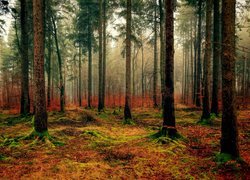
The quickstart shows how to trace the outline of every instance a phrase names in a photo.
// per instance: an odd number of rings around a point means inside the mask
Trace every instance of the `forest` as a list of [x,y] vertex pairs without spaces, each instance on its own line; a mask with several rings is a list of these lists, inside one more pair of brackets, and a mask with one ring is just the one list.
[[0,179],[217,179],[250,179],[250,21],[250,0],[0,0]]

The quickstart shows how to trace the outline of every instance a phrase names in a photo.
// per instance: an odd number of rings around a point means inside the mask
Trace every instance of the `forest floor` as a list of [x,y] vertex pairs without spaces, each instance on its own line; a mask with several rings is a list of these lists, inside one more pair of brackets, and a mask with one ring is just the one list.
[[226,163],[220,163],[216,157],[220,148],[220,119],[215,119],[212,125],[203,125],[197,124],[201,113],[199,110],[187,108],[179,104],[176,113],[177,128],[179,132],[183,137],[177,140],[165,139],[163,145],[159,139],[155,139],[153,135],[159,131],[162,123],[161,111],[156,109],[145,109],[137,108],[133,110],[134,123],[129,125],[123,124],[123,112],[118,109],[108,109],[104,112],[98,114],[96,110],[87,110],[82,108],[72,109],[68,109],[65,113],[53,112],[48,112],[49,133],[65,144],[60,146],[56,146],[46,143],[35,144],[28,140],[17,141],[15,137],[28,135],[32,129],[31,117],[25,117],[21,118],[16,115],[4,114],[0,114],[0,179],[250,179],[250,156],[249,152],[250,146],[250,110],[240,111],[238,116],[240,133],[239,138],[241,156],[245,162],[240,164],[235,161],[229,161]]

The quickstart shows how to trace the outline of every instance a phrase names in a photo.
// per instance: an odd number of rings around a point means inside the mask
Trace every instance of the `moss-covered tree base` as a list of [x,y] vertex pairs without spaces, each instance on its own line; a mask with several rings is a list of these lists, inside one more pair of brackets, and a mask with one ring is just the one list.
[[45,131],[41,133],[42,132],[38,132],[34,130],[29,134],[29,135],[24,137],[23,140],[33,140],[33,142],[29,145],[35,145],[43,143],[48,144],[48,145],[53,147],[58,146],[63,146],[64,144],[64,143],[57,140],[56,139],[55,137],[49,135],[48,131]]
[[153,134],[149,137],[155,140],[160,143],[164,144],[168,144],[170,142],[177,140],[185,140],[185,138],[180,134],[176,131],[172,132],[168,132],[170,131],[167,129],[162,128],[161,130],[156,133]]
[[197,123],[197,124],[204,125],[213,125],[214,121],[216,118],[217,117],[216,114],[212,113],[211,113],[209,118],[201,118]]

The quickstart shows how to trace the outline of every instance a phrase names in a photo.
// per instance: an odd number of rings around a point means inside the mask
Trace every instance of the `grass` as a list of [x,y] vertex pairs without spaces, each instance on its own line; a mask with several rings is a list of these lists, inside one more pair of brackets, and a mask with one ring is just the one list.
[[[119,109],[107,109],[103,112],[99,113],[94,109],[89,110],[83,109],[71,110],[64,113],[49,112],[49,134],[46,132],[44,141],[64,142],[65,143],[51,146],[45,143],[34,141],[34,137],[39,137],[39,134],[30,134],[29,138],[23,138],[29,133],[32,128],[30,121],[19,121],[10,126],[6,122],[9,117],[5,115],[0,115],[1,122],[0,135],[0,174],[2,179],[36,179],[37,177],[47,179],[63,179],[67,178],[78,179],[178,179],[224,179],[228,177],[237,179],[247,177],[248,165],[243,166],[237,162],[231,160],[227,155],[217,154],[219,151],[220,127],[216,122],[213,127],[201,125],[196,123],[200,116],[200,110],[193,111],[182,109],[176,111],[176,121],[178,133],[181,134],[178,138],[173,139],[166,137],[162,137],[160,130],[162,122],[161,112],[157,109],[139,109],[133,109],[133,123],[123,124],[122,113]],[[249,139],[247,135],[250,126],[247,121],[242,121],[248,113],[243,112],[240,116],[240,144],[242,157],[248,164],[250,161],[248,151],[250,147]]]

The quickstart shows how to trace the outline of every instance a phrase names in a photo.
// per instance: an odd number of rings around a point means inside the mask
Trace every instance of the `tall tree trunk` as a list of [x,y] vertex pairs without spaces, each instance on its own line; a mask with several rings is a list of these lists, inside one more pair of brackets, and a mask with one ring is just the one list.
[[34,93],[35,97],[35,116],[34,125],[35,131],[42,133],[47,131],[47,113],[46,108],[45,91],[45,87],[44,66],[44,32],[43,19],[44,15],[43,8],[43,1],[41,0],[35,0],[37,1],[33,1],[33,17],[34,39],[34,79],[35,89]]
[[195,22],[195,34],[194,32],[195,36],[193,44],[194,42],[194,75],[193,79],[194,77],[193,92],[193,104],[196,104],[196,100],[197,96],[196,97],[197,87],[197,20],[198,20],[196,17]]
[[51,32],[49,32],[48,37],[48,52],[47,67],[47,74],[48,78],[47,87],[47,106],[50,107],[51,103],[51,63],[52,47],[52,37]]
[[92,104],[92,36],[91,38],[92,34],[92,27],[89,17],[88,19],[88,62],[89,60],[88,65],[88,108],[91,108]]
[[102,92],[103,92],[102,87],[103,89],[103,11],[103,1],[101,0],[99,0],[99,25],[98,29],[99,39],[99,79],[98,96],[98,110],[99,112],[103,110],[104,106],[102,103],[103,103]]
[[28,21],[27,4],[27,0],[21,0],[21,23],[21,45],[22,43],[21,50],[21,74],[21,106],[20,113],[25,115],[29,113],[30,111],[30,106],[29,87],[29,68],[28,49]]
[[197,38],[198,44],[197,42],[198,47],[197,68],[197,77],[196,94],[196,106],[199,107],[201,106],[201,72],[202,74],[201,69],[201,37],[202,39],[201,34],[202,17],[202,0],[199,0],[198,5],[198,34]]
[[62,62],[61,55],[59,47],[57,32],[57,28],[55,23],[55,19],[54,19],[53,15],[51,16],[53,25],[54,33],[55,42],[57,54],[58,59],[59,71],[59,80],[60,86],[59,84],[60,92],[60,111],[63,112],[65,111],[65,99],[64,95],[65,91],[63,79],[62,68]]
[[157,61],[158,61],[157,42],[157,1],[155,0],[154,3],[154,62],[153,79],[153,105],[155,108],[158,107],[157,100],[157,85],[158,77],[157,79],[158,72],[157,74],[158,65]]
[[106,16],[107,10],[106,11],[107,5],[107,0],[103,0],[103,79],[102,88],[103,86],[102,91],[102,103],[105,108],[105,101],[106,85],[106,47],[107,41],[106,34],[107,24],[106,26],[107,18]]
[[165,23],[166,31],[166,49],[165,70],[165,81],[166,85],[164,93],[164,97],[163,118],[163,125],[162,132],[165,137],[167,134],[171,137],[175,136],[177,132],[175,125],[175,116],[174,95],[174,72],[173,74],[174,68],[174,0],[167,0],[165,1],[166,13]]
[[[142,98],[142,108],[144,105],[144,99],[145,95],[144,86],[144,48],[143,41],[142,41],[141,52],[141,59],[142,57],[141,62],[142,60],[141,64],[142,62],[141,67],[141,84]],[[142,39],[142,38],[141,36],[141,41]]]
[[219,45],[220,39],[220,0],[216,0],[215,2],[214,0],[214,20],[213,39],[213,78],[212,97],[211,113],[213,113],[217,115],[219,114],[218,101],[218,96],[219,90],[218,92],[219,86],[219,71],[220,53],[220,43]]
[[204,119],[209,119],[210,117],[210,92],[211,66],[211,36],[212,18],[212,0],[207,0],[206,3],[206,38],[205,43],[206,41],[205,48],[204,67],[204,87],[203,106],[203,110],[201,120]]
[[79,75],[78,90],[79,97],[78,98],[79,105],[81,108],[82,104],[82,49],[80,44],[79,46],[79,67],[78,71]]
[[237,110],[235,106],[235,8],[236,0],[222,0],[222,45],[223,43],[222,50],[222,54],[221,58],[222,62],[222,99],[223,109],[222,124],[221,128],[222,132],[221,141],[221,153],[226,153],[230,154],[234,158],[238,158],[239,156],[238,134],[237,121]]
[[132,91],[132,98],[136,97],[135,96],[135,66],[136,52],[136,47],[134,42],[133,51],[132,66],[132,88],[133,86]]
[[125,101],[124,116],[125,120],[130,119],[132,119],[131,110],[131,17],[132,19],[131,10],[131,0],[127,0],[127,9],[126,26],[126,86]]
[[160,20],[160,67],[161,83],[161,90],[162,98],[162,102],[161,104],[163,108],[163,94],[165,86],[164,71],[164,50],[165,46],[163,45],[165,45],[164,38],[164,20],[163,5],[162,0],[159,0],[159,4]]

